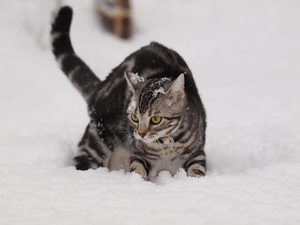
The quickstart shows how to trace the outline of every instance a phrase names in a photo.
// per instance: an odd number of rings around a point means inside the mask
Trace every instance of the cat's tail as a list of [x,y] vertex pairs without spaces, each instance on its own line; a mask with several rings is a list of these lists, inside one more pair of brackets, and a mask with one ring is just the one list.
[[91,70],[76,54],[73,49],[70,38],[69,32],[72,19],[72,10],[69,6],[65,6],[61,8],[56,16],[52,25],[51,35],[52,41],[53,52],[59,65],[61,69],[72,83],[86,100],[88,102],[92,94],[96,89],[101,82],[95,74]]

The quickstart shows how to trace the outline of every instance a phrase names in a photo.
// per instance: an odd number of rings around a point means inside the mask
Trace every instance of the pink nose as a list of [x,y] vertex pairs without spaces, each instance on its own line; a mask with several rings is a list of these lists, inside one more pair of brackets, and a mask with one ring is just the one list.
[[146,134],[144,133],[138,133],[139,136],[143,138]]

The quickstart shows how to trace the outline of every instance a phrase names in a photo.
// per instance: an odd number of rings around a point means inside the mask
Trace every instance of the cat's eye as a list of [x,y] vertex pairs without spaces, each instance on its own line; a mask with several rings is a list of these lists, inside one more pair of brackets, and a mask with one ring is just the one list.
[[160,123],[162,119],[162,117],[158,116],[154,116],[152,117],[151,118],[151,123],[155,124],[156,125]]
[[140,120],[139,119],[137,115],[133,114],[131,114],[131,120],[136,123]]

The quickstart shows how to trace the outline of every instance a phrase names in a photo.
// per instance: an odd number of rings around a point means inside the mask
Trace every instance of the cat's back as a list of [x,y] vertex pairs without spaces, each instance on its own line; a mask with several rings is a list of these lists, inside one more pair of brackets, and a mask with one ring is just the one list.
[[132,72],[139,73],[139,76],[151,79],[152,78],[158,78],[159,76],[166,77],[177,77],[182,72],[191,73],[187,65],[181,56],[176,52],[156,42],[152,42],[148,45],[143,47],[126,58],[123,63],[128,66],[127,70]]
[[93,107],[97,101],[98,106],[108,114],[117,110],[120,112],[125,113],[131,96],[131,93],[126,82],[125,75],[126,71],[136,74],[147,81],[159,78],[168,78],[171,82],[177,79],[180,74],[185,74],[185,90],[190,102],[194,102],[195,104],[202,105],[193,76],[188,66],[182,57],[175,51],[156,42],[152,42],[148,45],[143,47],[129,55],[120,65],[113,69],[111,73],[107,77],[101,84],[97,92],[92,98],[89,105]]
[[109,95],[113,95],[113,92],[117,92],[126,96],[126,92],[128,92],[128,87],[126,83],[126,80],[124,75],[126,71],[134,73],[143,78],[148,79],[167,77],[174,81],[182,72],[191,77],[192,77],[191,73],[187,65],[180,55],[174,51],[156,42],[152,42],[148,45],[143,47],[129,55],[121,64],[112,70],[112,71],[101,84],[98,89],[98,97],[102,96],[104,98]]
[[170,78],[171,81],[175,80],[181,73],[185,74],[186,91],[191,95],[198,95],[198,91],[195,84],[192,74],[187,64],[181,56],[175,51],[160,44],[156,42],[151,42],[150,44],[143,47],[129,55],[125,60],[108,75],[106,79],[103,83],[103,86],[114,86],[116,90],[120,90],[122,87],[126,88],[126,82],[124,74],[126,70],[127,71],[137,74],[137,75],[146,79],[165,78]]

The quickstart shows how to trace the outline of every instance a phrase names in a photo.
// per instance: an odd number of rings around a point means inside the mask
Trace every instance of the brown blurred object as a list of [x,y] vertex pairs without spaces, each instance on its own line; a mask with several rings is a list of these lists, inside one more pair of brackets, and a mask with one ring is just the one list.
[[109,31],[121,38],[128,39],[131,37],[132,31],[132,21],[131,16],[130,5],[129,0],[95,0],[95,6],[98,13],[100,14],[102,22],[105,28]]

